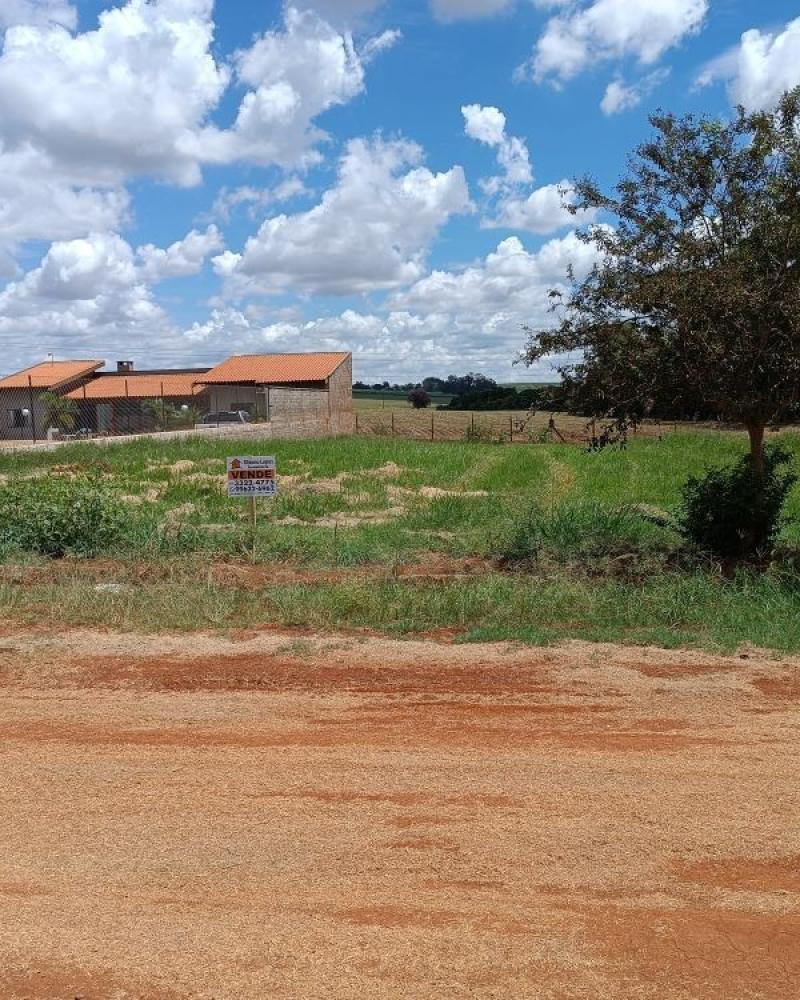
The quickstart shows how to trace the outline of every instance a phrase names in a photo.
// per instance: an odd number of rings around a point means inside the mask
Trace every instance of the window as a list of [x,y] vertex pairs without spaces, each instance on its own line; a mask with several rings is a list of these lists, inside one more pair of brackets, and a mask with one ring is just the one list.
[[9,409],[7,413],[7,425],[12,428],[25,428],[31,426],[30,411],[26,409]]

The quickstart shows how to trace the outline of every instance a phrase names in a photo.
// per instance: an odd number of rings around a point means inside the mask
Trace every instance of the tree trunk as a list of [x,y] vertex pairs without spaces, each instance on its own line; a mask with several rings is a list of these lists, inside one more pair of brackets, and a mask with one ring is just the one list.
[[750,444],[750,458],[753,469],[756,475],[759,479],[763,479],[765,473],[764,454],[764,448],[765,424],[752,424],[747,426]]

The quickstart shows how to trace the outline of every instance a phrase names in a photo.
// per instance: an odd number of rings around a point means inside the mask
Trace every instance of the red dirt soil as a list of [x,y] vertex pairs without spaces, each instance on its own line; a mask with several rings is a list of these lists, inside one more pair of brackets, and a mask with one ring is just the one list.
[[322,1000],[467,1000],[792,1000],[800,994],[800,714],[794,662],[569,644],[554,650],[288,635],[144,637],[70,632],[56,637],[6,629],[0,649],[0,839],[0,1000]]

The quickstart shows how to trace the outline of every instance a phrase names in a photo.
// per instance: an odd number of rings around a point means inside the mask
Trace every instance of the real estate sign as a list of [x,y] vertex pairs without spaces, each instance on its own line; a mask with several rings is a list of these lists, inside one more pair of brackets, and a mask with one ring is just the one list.
[[276,460],[273,456],[265,457],[244,456],[240,457],[227,458],[227,492],[229,497],[242,498],[273,498],[277,496]]

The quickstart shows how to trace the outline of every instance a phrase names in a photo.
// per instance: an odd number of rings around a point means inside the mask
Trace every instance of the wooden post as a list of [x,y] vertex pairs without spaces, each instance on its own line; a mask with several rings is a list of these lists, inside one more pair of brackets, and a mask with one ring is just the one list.
[[395,427],[394,410],[392,410],[391,415],[391,433],[393,437],[395,433]]
[[34,398],[32,384],[32,378],[29,374],[28,379],[31,425],[32,441],[35,445],[37,441],[36,432],[36,425],[34,403]]
[[435,432],[434,417],[434,413],[432,410],[431,415],[431,441],[435,441]]
[[510,438],[510,443],[513,443],[514,426],[513,423],[513,414],[509,416]]

